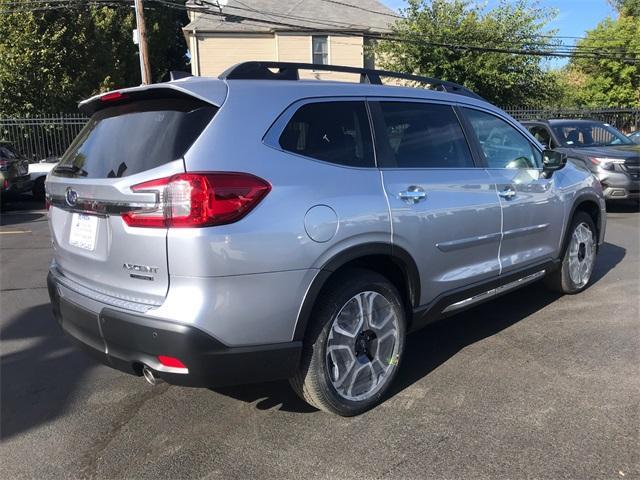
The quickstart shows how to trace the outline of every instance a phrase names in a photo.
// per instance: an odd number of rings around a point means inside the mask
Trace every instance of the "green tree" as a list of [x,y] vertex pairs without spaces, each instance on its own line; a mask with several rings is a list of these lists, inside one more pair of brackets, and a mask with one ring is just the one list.
[[[468,0],[410,0],[403,16],[393,27],[392,40],[381,41],[375,48],[377,57],[385,68],[435,77],[463,84],[488,100],[503,106],[533,106],[554,96],[556,78],[543,68],[543,57],[537,54],[552,45],[552,40],[547,36],[542,36],[549,21],[555,17],[555,11],[539,7],[537,3],[521,0],[511,3],[503,1],[495,8],[487,10],[483,6]],[[527,56],[508,52],[523,50],[533,53]]]
[[[640,15],[631,13],[640,10],[640,0],[627,0],[619,2],[620,14],[617,19],[607,18],[586,34],[585,38],[578,42],[577,47],[610,54],[596,58],[588,58],[574,57],[562,73],[565,90],[569,102],[579,106],[596,107],[619,107],[640,106]],[[616,52],[615,56],[611,57],[611,52]]]
[[626,15],[635,16],[637,17],[640,16],[640,0],[610,0],[610,4],[620,12]]
[[[49,8],[60,4],[37,4],[41,10],[13,12],[0,15],[0,116],[40,114],[76,111],[78,100],[106,90],[140,84],[140,75],[137,48],[132,41],[132,31],[135,26],[135,17],[129,5],[118,7],[99,7],[87,5],[86,0],[70,0],[67,8]],[[153,79],[158,82],[171,70],[186,70],[186,46],[181,27],[187,20],[185,12],[163,7],[156,3],[153,8],[145,9]],[[22,7],[15,10],[28,10],[28,5]]]

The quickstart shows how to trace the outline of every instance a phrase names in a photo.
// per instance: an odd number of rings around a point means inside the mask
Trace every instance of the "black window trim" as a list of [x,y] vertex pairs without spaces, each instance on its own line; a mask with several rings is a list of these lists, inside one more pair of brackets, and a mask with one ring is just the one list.
[[[471,140],[478,155],[483,168],[493,170],[512,170],[505,167],[490,167],[487,162],[476,133],[463,109],[467,109],[476,110],[486,114],[492,115],[497,118],[504,121],[511,126],[522,135],[530,144],[534,148],[538,151],[541,157],[543,150],[538,142],[532,135],[525,126],[515,122],[506,115],[502,115],[495,111],[467,104],[458,104],[460,115],[464,119],[463,126],[468,132],[468,138]],[[542,166],[529,170],[535,170],[542,171]]]
[[[375,135],[373,130],[372,117],[366,97],[362,96],[328,96],[324,97],[310,97],[297,100],[286,107],[267,130],[262,140],[262,144],[280,152],[334,167],[358,170],[364,170],[368,171],[378,168],[378,164],[375,140]],[[300,108],[308,104],[338,102],[363,102],[369,123],[369,130],[371,137],[373,156],[373,165],[365,167],[352,166],[329,162],[324,160],[283,149],[279,142],[280,137],[291,119]]]
[[[473,145],[472,139],[469,135],[469,131],[465,128],[464,119],[458,108],[458,104],[453,102],[415,97],[367,97],[367,101],[372,115],[374,142],[378,168],[382,170],[408,171],[409,170],[419,171],[428,170],[466,170],[480,168],[485,168],[484,163],[484,157],[478,154]],[[386,137],[386,125],[384,121],[382,110],[380,106],[381,102],[406,103],[420,103],[432,105],[442,105],[451,107],[461,126],[465,140],[470,151],[473,165],[468,167],[426,167],[414,168],[398,167],[391,159],[392,155],[388,148],[388,144],[379,139]]]

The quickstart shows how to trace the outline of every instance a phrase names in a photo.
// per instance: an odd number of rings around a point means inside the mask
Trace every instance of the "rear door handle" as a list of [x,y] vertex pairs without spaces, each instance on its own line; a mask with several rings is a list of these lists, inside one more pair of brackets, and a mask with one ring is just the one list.
[[517,195],[517,192],[511,187],[506,187],[501,191],[497,194],[501,197],[508,200],[511,199]]
[[398,194],[399,198],[407,203],[411,204],[415,204],[427,198],[427,194],[421,187],[415,186],[411,186],[405,191],[403,191]]

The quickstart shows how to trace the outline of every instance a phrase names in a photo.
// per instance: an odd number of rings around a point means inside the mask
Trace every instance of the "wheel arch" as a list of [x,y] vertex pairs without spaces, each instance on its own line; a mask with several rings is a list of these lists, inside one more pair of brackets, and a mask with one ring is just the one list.
[[567,219],[561,252],[561,255],[563,255],[570,238],[570,226],[577,212],[584,212],[589,215],[592,219],[596,228],[596,245],[599,249],[599,240],[602,227],[602,213],[600,209],[598,197],[594,194],[585,193],[577,197],[573,204]]
[[304,339],[308,324],[316,301],[331,278],[348,268],[365,268],[379,273],[385,277],[398,288],[403,298],[409,324],[411,323],[413,308],[420,304],[420,280],[418,268],[412,256],[403,248],[380,242],[363,244],[348,248],[335,255],[322,266],[307,290],[298,314],[293,339],[297,341]]

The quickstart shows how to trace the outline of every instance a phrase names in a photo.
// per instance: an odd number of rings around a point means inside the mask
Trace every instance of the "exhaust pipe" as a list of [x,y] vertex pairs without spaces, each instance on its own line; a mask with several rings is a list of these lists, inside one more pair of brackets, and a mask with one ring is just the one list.
[[151,385],[154,386],[162,382],[162,380],[154,376],[154,374],[152,370],[146,365],[144,365],[142,371],[143,376],[146,381]]

